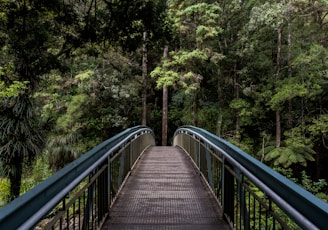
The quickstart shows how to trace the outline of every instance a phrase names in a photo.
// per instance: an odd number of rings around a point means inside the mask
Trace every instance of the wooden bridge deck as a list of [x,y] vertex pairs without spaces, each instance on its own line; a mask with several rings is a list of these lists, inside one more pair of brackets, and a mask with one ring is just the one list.
[[222,220],[221,212],[212,195],[193,166],[188,157],[180,149],[173,147],[150,147],[143,155],[132,172],[110,212],[110,216],[102,229],[203,229],[229,229],[228,225]]

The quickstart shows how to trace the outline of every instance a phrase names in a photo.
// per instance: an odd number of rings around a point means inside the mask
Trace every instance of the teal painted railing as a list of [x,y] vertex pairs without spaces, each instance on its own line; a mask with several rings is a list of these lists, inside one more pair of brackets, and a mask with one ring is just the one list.
[[[177,130],[174,137],[174,145],[179,146],[188,153],[207,181],[223,210],[223,214],[233,229],[325,229],[328,217],[328,205],[286,178],[242,151],[230,143],[205,130],[190,126],[184,126]],[[110,206],[127,175],[138,158],[147,146],[155,144],[153,133],[149,128],[138,126],[126,130],[102,143],[43,182],[6,206],[0,209],[0,229],[30,229],[37,226],[43,229],[98,229],[107,217]]]
[[140,155],[148,146],[156,144],[153,133],[149,128],[141,126],[137,126],[132,128],[127,129],[97,146],[44,181],[32,189],[0,209],[0,229],[29,229],[37,227],[44,229],[98,229],[102,224],[108,215],[109,208],[125,178]]
[[185,126],[178,129],[174,135],[174,145],[182,148],[188,153],[207,181],[223,210],[223,215],[234,229],[316,229],[328,229],[328,204],[321,200],[270,168],[230,143],[207,131],[193,126]]

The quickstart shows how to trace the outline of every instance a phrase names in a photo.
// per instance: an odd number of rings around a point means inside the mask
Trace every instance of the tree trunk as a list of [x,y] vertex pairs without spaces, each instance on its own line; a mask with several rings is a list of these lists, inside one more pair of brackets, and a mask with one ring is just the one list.
[[220,80],[222,76],[221,77],[219,72],[217,78],[217,84],[218,102],[218,110],[217,127],[217,131],[216,133],[220,138],[222,134],[222,127],[223,117],[222,113],[223,113],[224,100],[223,95],[224,95],[222,87],[222,83],[221,85]]
[[23,166],[23,159],[20,157],[14,157],[11,159],[12,163],[10,165],[11,169],[9,173],[10,189],[10,201],[14,200],[16,198],[20,195],[20,191],[22,174]]
[[196,126],[197,128],[198,124],[198,104],[197,102],[198,98],[197,98],[198,96],[196,91],[192,106],[191,110],[192,109],[191,113],[192,111],[192,122],[193,126]]
[[[287,10],[288,16],[287,14],[287,19],[288,27],[287,25],[288,31],[288,36],[287,40],[288,48],[287,58],[288,72],[288,78],[291,78],[292,76],[292,72],[291,55],[291,47],[292,43],[291,36],[291,31],[290,14],[290,10],[288,5],[288,12]],[[288,123],[289,129],[292,129],[293,125],[293,112],[292,99],[289,99],[288,102]]]
[[[277,64],[276,79],[276,83],[279,79],[279,77],[281,62],[281,41],[282,31],[281,27],[279,27],[277,33],[277,56],[276,58]],[[276,110],[276,143],[275,145],[278,149],[281,145],[281,119],[280,110],[278,107]]]
[[[236,115],[235,132],[235,138],[239,143],[241,138],[240,131],[240,111],[238,110],[236,110]],[[235,99],[239,100],[239,82],[237,74],[236,75],[237,70],[237,66],[235,64],[234,71],[234,95]]]
[[280,111],[278,108],[276,111],[276,143],[275,145],[278,149],[281,145],[281,120]]
[[[164,86],[163,89],[163,97],[162,114],[162,146],[166,146],[167,144],[167,138],[168,120],[168,90],[167,86]],[[168,57],[168,45],[166,45],[164,49],[164,52],[163,57],[166,58]]]
[[142,54],[143,52],[142,65],[142,79],[143,83],[142,90],[142,125],[147,125],[147,100],[148,86],[147,88],[148,81],[147,83],[148,77],[148,60],[147,41],[147,32],[144,32],[143,35],[143,49]]

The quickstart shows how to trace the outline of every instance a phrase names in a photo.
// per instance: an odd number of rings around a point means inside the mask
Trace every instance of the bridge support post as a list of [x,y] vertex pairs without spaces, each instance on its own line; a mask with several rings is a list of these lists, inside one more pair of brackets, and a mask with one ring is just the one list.
[[[93,201],[95,188],[95,184],[93,183],[89,186],[87,194],[87,198],[86,203],[84,209],[84,215],[82,229],[83,230],[89,229],[90,221],[90,215],[93,211]],[[89,176],[89,183],[90,183],[92,176]]]
[[223,160],[223,168],[222,166],[223,173],[222,178],[223,176],[223,182],[222,180],[223,186],[223,213],[226,218],[229,222],[234,223],[234,213],[235,185],[235,179],[234,175],[229,171],[232,170],[232,166],[228,162]]
[[111,164],[110,157],[108,157],[107,160],[107,166],[108,164],[107,169],[107,190],[108,190],[107,194],[108,198],[107,197],[108,201],[108,210],[109,210],[111,203]]
[[205,151],[206,155],[207,169],[208,179],[209,185],[210,185],[212,189],[214,189],[213,176],[212,167],[211,158],[211,154],[209,150],[208,151],[209,147],[207,143],[206,145],[206,149]]
[[108,166],[105,160],[104,165],[104,169],[99,176],[97,180],[98,180],[97,187],[98,199],[97,197],[98,209],[98,214],[97,220],[98,218],[98,225],[100,225],[105,219],[109,209],[108,202],[108,198],[107,194],[109,193],[108,190],[107,181],[108,183],[108,175],[106,170],[108,167]]
[[125,166],[126,150],[123,150],[123,151],[120,157],[120,164],[119,171],[118,182],[118,186],[119,188],[122,183],[124,178],[124,170]]

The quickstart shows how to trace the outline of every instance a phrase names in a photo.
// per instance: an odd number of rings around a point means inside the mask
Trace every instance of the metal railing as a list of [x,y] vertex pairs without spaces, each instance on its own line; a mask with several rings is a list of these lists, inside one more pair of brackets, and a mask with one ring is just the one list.
[[179,146],[187,152],[206,180],[223,211],[224,216],[233,229],[327,229],[328,213],[328,204],[321,200],[275,171],[249,155],[230,143],[205,130],[191,126],[183,126],[176,131],[174,135],[174,146]]
[[99,229],[108,216],[109,209],[115,198],[122,184],[133,166],[143,151],[149,146],[155,144],[155,139],[153,133],[149,128],[141,126],[137,126],[128,129],[105,141],[59,171],[52,176],[4,207],[0,209],[0,229],[31,229],[35,228],[40,229]]

